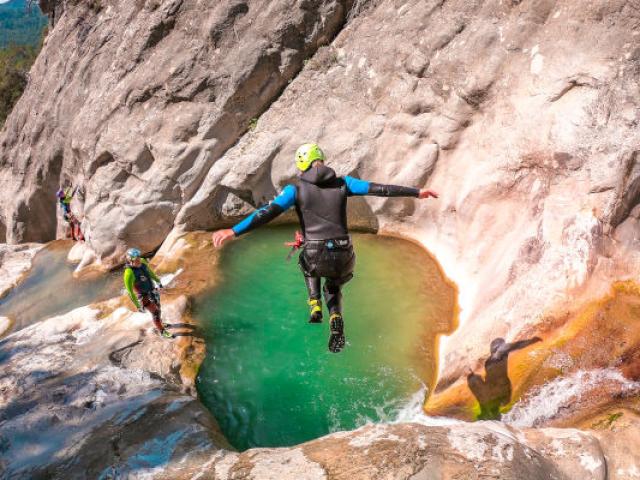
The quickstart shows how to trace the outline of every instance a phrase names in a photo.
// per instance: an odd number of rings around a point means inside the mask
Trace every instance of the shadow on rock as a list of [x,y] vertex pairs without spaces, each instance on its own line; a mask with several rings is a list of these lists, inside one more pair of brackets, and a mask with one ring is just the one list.
[[202,330],[198,327],[192,324],[184,323],[174,323],[172,324],[167,324],[165,325],[167,329],[185,329],[182,331],[172,331],[174,337],[193,337],[203,339],[204,337]]
[[501,415],[501,409],[511,402],[512,386],[508,374],[508,357],[511,352],[524,348],[542,340],[538,337],[511,343],[507,343],[503,338],[495,338],[490,345],[490,356],[485,362],[485,374],[484,379],[480,374],[470,373],[467,377],[467,385],[479,403],[480,409],[477,419],[481,420],[500,419]]

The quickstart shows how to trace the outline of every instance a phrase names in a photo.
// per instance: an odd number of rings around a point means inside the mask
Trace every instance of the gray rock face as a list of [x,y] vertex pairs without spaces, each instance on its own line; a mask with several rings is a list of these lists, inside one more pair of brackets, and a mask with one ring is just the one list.
[[175,345],[146,332],[149,317],[118,308],[106,315],[104,310],[117,306],[117,301],[95,307],[84,307],[26,328],[0,341],[0,358],[4,372],[0,380],[0,476],[12,478],[122,478],[131,473],[142,473],[175,456],[185,456],[206,447],[208,451],[227,446],[210,414],[193,397],[181,393],[181,383],[172,371],[176,356]]
[[84,228],[93,247],[102,257],[122,253],[125,243],[140,245],[144,251],[158,247],[173,226],[173,221],[181,205],[191,197],[212,165],[277,96],[319,46],[329,43],[346,19],[351,0],[254,2],[232,0],[212,3],[194,0],[156,1],[139,2],[116,1],[67,3],[31,73],[32,82],[14,111],[0,139],[2,145],[0,182],[5,200],[1,223],[9,243],[52,239],[55,233],[55,190],[59,183],[71,182],[85,187],[79,213],[84,214]]
[[[639,222],[640,68],[640,14],[632,2],[621,0],[576,1],[376,1],[344,27],[348,15],[368,2],[304,0],[248,1],[151,0],[135,2],[105,0],[98,2],[67,2],[31,73],[31,82],[0,135],[0,232],[10,243],[51,239],[56,234],[54,189],[66,181],[85,187],[75,206],[92,247],[105,263],[117,262],[126,245],[135,244],[148,251],[158,246],[172,229],[217,228],[266,200],[295,176],[291,155],[302,141],[320,141],[336,170],[381,182],[427,185],[441,193],[439,201],[366,199],[352,204],[355,224],[413,237],[433,252],[460,289],[461,326],[442,346],[442,388],[482,361],[491,339],[533,332],[545,313],[572,308],[582,295],[599,293],[614,279],[635,277],[640,268],[636,230]],[[439,472],[469,478],[566,478],[604,478],[600,453],[590,439],[552,438],[580,460],[569,464],[530,435],[500,436],[485,430],[478,445],[491,445],[469,456],[469,444],[456,454],[455,428],[402,426],[373,427],[324,439],[293,449],[226,453],[208,441],[209,419],[205,427],[186,434],[175,422],[149,434],[195,448],[184,471],[176,453],[155,476],[173,479],[187,473],[212,478],[269,478],[267,472],[289,472],[292,478],[371,478],[375,467],[377,478],[438,478]],[[61,462],[50,467],[70,478],[74,430],[61,436],[53,416],[41,409],[36,390],[13,391],[17,384],[50,386],[42,403],[51,402],[61,425],[86,423],[87,444],[110,444],[122,430],[113,410],[86,414],[83,406],[71,411],[75,397],[96,406],[98,391],[81,385],[110,384],[104,394],[115,402],[129,369],[101,362],[81,384],[64,383],[83,372],[80,363],[65,365],[64,375],[47,376],[58,367],[47,359],[29,366],[34,351],[48,352],[46,340],[22,338],[24,357],[13,336],[1,345],[12,370],[3,377],[3,416],[0,431],[15,434],[22,421],[48,433]],[[107,467],[130,473],[150,448],[142,439],[132,439],[126,452],[114,447],[106,464],[87,462],[79,467],[100,475]],[[48,475],[21,453],[43,451],[31,436],[23,442],[2,443],[4,471]],[[94,350],[77,349],[76,329],[54,337],[62,345],[53,349],[69,362]],[[139,381],[163,399],[179,394],[150,377]],[[376,451],[362,439],[378,427],[389,441],[373,442],[385,455],[369,458]],[[639,463],[618,461],[608,478],[627,478]],[[158,404],[133,388],[149,412],[171,413],[164,399]],[[201,407],[184,399],[187,418],[205,415]],[[420,431],[435,441],[420,447]],[[350,451],[348,463],[335,455]],[[333,461],[322,456],[334,447]],[[64,400],[58,410],[54,391]]]

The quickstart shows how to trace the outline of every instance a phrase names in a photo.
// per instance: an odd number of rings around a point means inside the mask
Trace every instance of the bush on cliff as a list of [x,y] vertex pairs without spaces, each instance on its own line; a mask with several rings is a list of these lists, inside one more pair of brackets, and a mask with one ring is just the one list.
[[27,45],[22,45],[18,46],[14,45],[0,50],[0,126],[4,125],[6,119],[15,104],[22,94],[27,82],[29,69],[35,60],[40,48]]

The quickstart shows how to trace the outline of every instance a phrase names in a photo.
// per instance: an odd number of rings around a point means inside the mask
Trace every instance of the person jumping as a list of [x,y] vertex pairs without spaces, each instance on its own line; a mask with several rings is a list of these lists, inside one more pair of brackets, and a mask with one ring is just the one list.
[[[355,256],[347,225],[346,203],[349,196],[413,197],[423,199],[438,196],[434,191],[399,186],[379,184],[358,179],[350,176],[338,177],[334,170],[324,164],[325,155],[317,144],[309,143],[299,147],[295,155],[296,165],[300,171],[299,181],[285,186],[281,194],[267,205],[257,210],[230,229],[219,230],[213,233],[213,246],[220,247],[226,242],[269,222],[291,207],[295,206],[304,237],[299,262],[309,295],[310,323],[320,323],[322,318],[321,290],[330,313],[330,335],[328,349],[336,354],[345,346],[344,325],[342,314],[342,286],[352,278],[355,265]],[[321,278],[325,280],[321,289]]]
[[140,313],[147,310],[151,313],[156,330],[163,338],[174,338],[174,335],[166,329],[166,325],[161,322],[161,312],[160,299],[158,288],[163,288],[160,278],[156,275],[150,267],[147,260],[141,257],[141,252],[136,248],[130,248],[126,253],[126,264],[123,277],[125,287],[132,301]]

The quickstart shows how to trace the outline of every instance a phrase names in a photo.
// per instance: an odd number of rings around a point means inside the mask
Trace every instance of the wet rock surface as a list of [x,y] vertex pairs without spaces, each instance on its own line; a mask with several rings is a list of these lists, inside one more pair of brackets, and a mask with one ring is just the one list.
[[108,303],[95,308],[84,307],[63,316],[52,318],[13,334],[0,342],[0,350],[3,372],[0,382],[0,441],[3,453],[0,468],[1,475],[12,478],[118,478],[140,469],[144,469],[177,455],[184,455],[203,446],[226,445],[209,413],[192,397],[183,393],[172,369],[177,347],[147,331],[149,320],[146,315],[132,313],[121,307],[106,315],[100,310],[116,306]]
[[[77,309],[66,314],[46,319],[8,336],[0,341],[0,362],[3,368],[0,378],[0,476],[11,478],[137,478],[156,474],[173,459],[183,460],[202,451],[210,454],[228,446],[211,415],[194,397],[195,364],[202,354],[204,342],[200,339],[197,327],[191,323],[187,310],[188,300],[183,292],[188,289],[197,292],[209,284],[206,277],[180,276],[181,261],[192,261],[190,255],[201,258],[211,273],[216,257],[202,235],[178,239],[171,254],[181,252],[180,258],[172,258],[173,264],[166,265],[161,251],[155,261],[168,287],[162,295],[163,319],[177,338],[173,340],[162,339],[153,331],[149,314],[131,312],[128,299],[123,297]],[[172,274],[166,274],[164,267],[174,269]]]
[[6,295],[12,288],[16,286],[31,267],[31,262],[36,253],[43,246],[34,244],[9,245],[5,244],[0,244],[0,299]]

